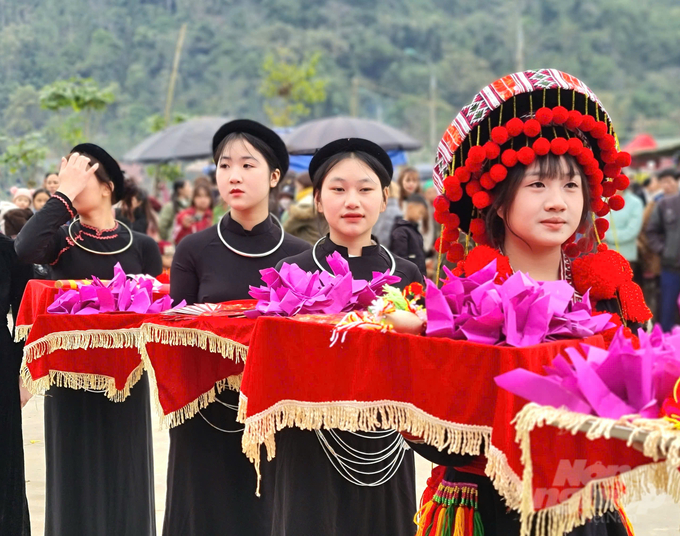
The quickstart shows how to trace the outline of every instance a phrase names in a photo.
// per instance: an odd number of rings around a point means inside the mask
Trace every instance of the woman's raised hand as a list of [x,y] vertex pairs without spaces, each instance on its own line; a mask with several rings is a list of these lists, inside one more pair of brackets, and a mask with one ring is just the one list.
[[71,201],[84,190],[88,182],[94,175],[99,166],[98,162],[87,169],[90,162],[89,157],[74,152],[68,159],[62,158],[60,169],[58,174],[60,181],[59,191],[67,196]]

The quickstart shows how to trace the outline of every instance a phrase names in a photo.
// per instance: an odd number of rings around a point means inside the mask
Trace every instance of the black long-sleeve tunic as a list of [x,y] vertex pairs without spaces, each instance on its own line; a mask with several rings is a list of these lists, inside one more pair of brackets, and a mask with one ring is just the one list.
[[[358,435],[339,431],[305,431],[295,428],[286,428],[276,435],[276,471],[273,493],[273,510],[271,536],[321,535],[328,536],[412,536],[417,529],[412,520],[416,510],[414,457],[412,450],[407,450],[396,432],[383,433]],[[361,257],[350,257],[346,248],[336,245],[328,237],[316,247],[316,260],[328,271],[326,257],[337,251],[347,260],[354,279],[370,280],[374,271],[384,272],[392,267],[392,260],[379,244],[363,248]],[[356,460],[355,451],[374,454],[399,444],[393,455],[382,462],[368,465],[350,464],[351,468],[366,472],[385,471],[379,474],[367,475],[352,472],[342,475],[334,465],[338,465],[338,459],[321,445],[326,441],[333,451],[343,457]],[[403,288],[413,282],[422,282],[422,277],[415,264],[395,256],[395,274],[402,279],[396,286]],[[319,269],[310,250],[284,260],[309,272]],[[364,484],[378,482],[378,477],[389,475],[389,462],[399,456],[404,456],[390,480],[373,487],[362,486],[348,480],[352,476]],[[268,463],[263,463],[262,486],[268,486],[266,470]],[[360,457],[371,458],[370,455],[359,454]]]
[[[46,493],[45,536],[66,536],[92,534],[100,536],[155,536],[155,516],[150,401],[148,380],[144,376],[132,389],[129,397],[123,403],[113,403],[100,393],[52,387],[45,396]],[[157,246],[149,236],[132,232],[132,246],[117,255],[97,255],[81,249],[69,236],[66,222],[75,218],[76,212],[67,196],[57,192],[20,232],[14,244],[20,261],[51,264],[54,279],[112,278],[114,266],[118,261],[127,273],[144,273],[155,276],[162,272],[161,256]],[[118,251],[130,243],[130,233],[119,225],[109,230],[98,230],[76,222],[71,229],[75,240],[89,249],[97,251]]]
[[[218,395],[217,401],[183,424],[170,430],[170,443],[166,507],[163,536],[202,536],[211,535],[264,536],[269,534],[271,504],[271,496],[263,486],[261,498],[256,497],[256,472],[242,451],[242,426],[235,421],[238,392],[227,391]],[[260,270],[273,267],[282,259],[309,249],[308,243],[286,234],[280,247],[265,257],[246,257],[229,250],[218,237],[217,225],[183,239],[177,248],[171,270],[171,296],[176,300],[184,299],[189,303],[212,303],[249,298],[249,287],[261,285]],[[282,235],[280,229],[270,217],[248,232],[228,215],[219,223],[223,237],[231,247],[245,253],[263,253],[275,249]],[[272,475],[274,467],[270,465],[268,475]]]
[[28,536],[30,532],[28,505],[26,499],[20,396],[18,382],[23,344],[15,343],[7,323],[8,313],[12,312],[15,320],[21,298],[26,284],[32,273],[32,266],[18,262],[12,239],[0,234],[0,472],[0,534],[8,536]]

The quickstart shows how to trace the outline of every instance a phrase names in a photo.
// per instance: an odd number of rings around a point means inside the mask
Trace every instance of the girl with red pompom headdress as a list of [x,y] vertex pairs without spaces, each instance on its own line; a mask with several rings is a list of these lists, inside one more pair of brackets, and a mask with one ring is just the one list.
[[[458,216],[459,231],[468,234],[468,244],[454,271],[454,275],[469,276],[496,260],[497,281],[502,281],[515,271],[523,271],[537,281],[567,280],[575,288],[574,301],[579,301],[588,289],[595,310],[615,313],[622,324],[633,328],[651,317],[633,277],[626,259],[602,243],[610,223],[601,216],[623,208],[625,200],[617,190],[628,183],[620,168],[631,161],[626,153],[621,153],[608,115],[595,95],[575,77],[550,69],[512,74],[486,87],[453,121],[444,135],[438,149],[434,180],[447,204],[438,201],[439,209],[447,207]],[[481,521],[488,534],[519,534],[519,525],[485,475],[480,457],[441,453],[417,440],[412,447],[433,462],[448,465],[444,479],[449,482],[475,482],[478,486],[480,503],[487,502]],[[588,534],[626,534],[623,522],[616,513],[601,523],[589,523]],[[458,235],[447,226],[445,214],[439,214],[437,221],[443,222],[440,244],[450,261],[461,257],[450,255],[451,246],[443,237]],[[464,176],[466,183],[452,200],[443,178]]]

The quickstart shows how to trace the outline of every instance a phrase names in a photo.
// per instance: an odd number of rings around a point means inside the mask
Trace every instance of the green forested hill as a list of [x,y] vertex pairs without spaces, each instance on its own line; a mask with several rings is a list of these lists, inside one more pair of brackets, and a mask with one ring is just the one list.
[[[438,135],[479,88],[522,64],[524,68],[555,67],[579,76],[599,94],[624,138],[640,130],[663,136],[680,136],[680,2],[673,0],[381,0],[373,2],[365,0],[0,0],[0,134],[16,136],[42,129],[56,147],[59,125],[67,117],[39,109],[37,91],[47,83],[76,76],[95,78],[101,86],[116,84],[116,101],[94,124],[92,137],[120,154],[148,133],[150,115],[162,113],[179,27],[186,21],[188,27],[175,94],[174,111],[189,115],[237,115],[266,120],[259,88],[263,75],[262,64],[267,53],[286,49],[287,57],[302,59],[321,52],[318,75],[327,80],[327,101],[313,106],[311,117],[349,113],[353,98],[358,115],[383,119],[427,142],[430,65],[436,70],[438,90]],[[517,53],[518,41],[523,43],[521,55]]]

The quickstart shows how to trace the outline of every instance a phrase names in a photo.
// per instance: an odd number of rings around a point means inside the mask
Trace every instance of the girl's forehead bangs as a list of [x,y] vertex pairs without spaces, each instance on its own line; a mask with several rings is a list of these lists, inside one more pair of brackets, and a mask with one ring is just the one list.
[[579,177],[583,178],[583,173],[580,167],[572,157],[548,157],[539,159],[539,171],[542,178],[558,178],[566,176],[570,178]]
[[220,157],[225,156],[229,156],[228,153],[237,143],[242,147],[245,153],[249,156],[257,160],[258,160],[258,152],[253,148],[248,146],[246,138],[241,137],[235,137],[231,139],[228,139],[225,144]]

